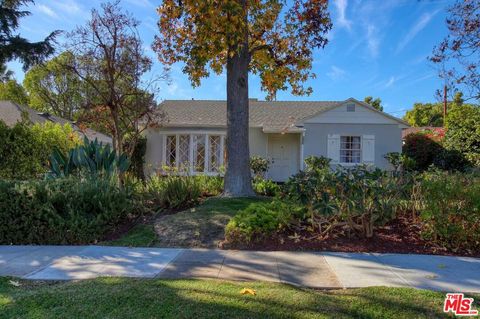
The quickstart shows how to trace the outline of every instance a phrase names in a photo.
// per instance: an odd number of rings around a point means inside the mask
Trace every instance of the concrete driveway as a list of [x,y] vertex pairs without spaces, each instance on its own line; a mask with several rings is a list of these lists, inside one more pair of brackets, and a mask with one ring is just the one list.
[[345,288],[375,286],[411,287],[452,292],[480,292],[480,259],[475,258],[400,254],[341,253],[327,252],[282,252],[236,251],[198,249],[139,248],[89,246],[0,246],[0,276],[16,276],[28,279],[55,280],[72,280],[92,278],[102,276],[178,278],[212,278],[225,280],[264,281],[280,282],[315,288]]

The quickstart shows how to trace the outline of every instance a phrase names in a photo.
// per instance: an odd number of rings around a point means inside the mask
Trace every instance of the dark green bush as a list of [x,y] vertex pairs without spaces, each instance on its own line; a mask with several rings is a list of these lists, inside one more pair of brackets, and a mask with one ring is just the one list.
[[61,152],[65,152],[79,142],[79,138],[73,131],[70,125],[63,126],[47,122],[43,125],[38,124],[31,126],[25,122],[21,122],[10,128],[0,119],[0,178],[9,179],[26,179],[42,177],[48,170],[48,162],[54,148],[58,148]]
[[429,166],[433,164],[434,159],[437,154],[441,152],[443,148],[439,141],[434,139],[434,137],[427,133],[421,132],[409,134],[405,138],[405,143],[403,146],[403,153],[407,156],[415,161],[415,169],[422,171],[426,170]]
[[277,200],[269,203],[260,203],[252,204],[244,210],[237,213],[228,223],[225,230],[225,238],[227,242],[235,244],[254,241],[267,238],[276,232],[280,231],[289,225],[296,218],[303,216],[304,212],[301,207],[288,203]]
[[421,202],[420,216],[424,223],[423,234],[426,239],[449,249],[465,249],[474,251],[480,249],[480,177],[476,175],[472,174],[451,173],[438,171],[425,172],[418,181],[418,190],[421,194],[416,196]]
[[253,188],[255,192],[259,195],[268,196],[274,196],[278,194],[281,190],[281,187],[276,183],[271,180],[260,178],[255,178],[253,181]]
[[119,188],[116,184],[104,179],[86,179],[63,178],[50,180],[18,182],[12,181],[0,181],[0,244],[86,244],[100,240],[109,232],[115,229],[118,224],[136,212],[136,205],[131,199],[131,195],[127,190]]
[[[145,163],[145,157],[147,145],[147,137],[140,137],[136,143],[130,158],[130,166],[128,171],[133,174],[138,178],[145,181],[144,167]],[[128,143],[132,143],[132,139],[126,142]]]

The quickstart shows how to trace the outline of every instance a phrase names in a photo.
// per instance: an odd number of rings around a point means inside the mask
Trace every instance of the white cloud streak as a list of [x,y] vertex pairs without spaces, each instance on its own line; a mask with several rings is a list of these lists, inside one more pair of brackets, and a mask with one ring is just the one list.
[[348,0],[334,0],[334,4],[338,12],[337,18],[336,20],[336,24],[337,26],[345,28],[349,30],[351,29],[352,21],[348,20],[346,16],[346,11],[348,4]]
[[440,10],[435,10],[437,11],[426,13],[424,13],[416,23],[411,27],[409,31],[403,38],[399,43],[397,47],[396,52],[397,53],[403,50],[408,44],[410,42],[415,38],[417,34],[423,30],[429,23],[432,19],[439,11]]
[[331,69],[327,74],[327,76],[333,80],[339,80],[345,77],[346,73],[346,71],[332,64]]
[[56,19],[60,17],[51,9],[51,8],[46,5],[41,4],[37,6],[38,10],[44,14],[50,17]]

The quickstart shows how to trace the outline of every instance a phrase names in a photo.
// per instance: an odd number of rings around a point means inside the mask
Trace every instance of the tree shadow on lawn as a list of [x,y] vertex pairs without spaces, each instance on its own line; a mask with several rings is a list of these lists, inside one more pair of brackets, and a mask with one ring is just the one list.
[[226,225],[233,216],[240,210],[244,209],[253,203],[270,200],[263,198],[224,198],[217,197],[208,199],[203,203],[196,207],[171,215],[162,216],[154,221],[155,231],[158,237],[155,246],[162,247],[185,247],[208,248],[217,248],[219,243],[224,239],[224,230]]
[[[214,280],[176,280],[109,278],[53,284],[45,286],[37,285],[32,288],[27,281],[20,281],[21,287],[16,287],[8,284],[8,278],[0,278],[0,317],[8,318],[15,317],[27,318],[32,317],[65,318],[102,318],[106,317],[117,318],[427,318],[448,317],[441,313],[444,293],[401,288],[387,288],[383,287],[330,291],[317,291],[297,288],[290,285],[253,282],[247,283],[237,283]],[[257,296],[241,295],[240,291],[245,286],[256,290]]]

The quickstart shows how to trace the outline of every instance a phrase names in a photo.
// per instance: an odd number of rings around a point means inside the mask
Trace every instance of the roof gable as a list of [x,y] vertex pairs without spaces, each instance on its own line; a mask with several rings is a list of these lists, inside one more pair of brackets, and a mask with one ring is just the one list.
[[[304,123],[330,123],[353,124],[398,124],[405,128],[409,127],[408,123],[386,113],[378,110],[372,106],[364,102],[359,101],[350,97],[349,99],[330,108],[322,110],[319,112],[309,117],[303,119],[299,124]],[[354,111],[349,112],[348,108],[354,106]]]

